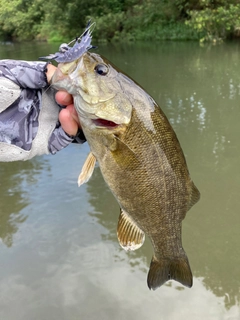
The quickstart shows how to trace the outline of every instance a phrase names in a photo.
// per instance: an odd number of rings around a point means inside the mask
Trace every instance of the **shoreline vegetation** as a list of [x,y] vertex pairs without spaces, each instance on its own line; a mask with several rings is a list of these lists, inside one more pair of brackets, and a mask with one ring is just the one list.
[[85,27],[88,20],[96,21],[93,38],[99,41],[140,41],[179,40],[190,40],[218,42],[228,39],[240,39],[240,5],[239,0],[145,0],[55,0],[48,1],[43,0],[0,0],[0,40],[5,41],[30,41],[35,40],[53,42],[60,42],[77,36]]

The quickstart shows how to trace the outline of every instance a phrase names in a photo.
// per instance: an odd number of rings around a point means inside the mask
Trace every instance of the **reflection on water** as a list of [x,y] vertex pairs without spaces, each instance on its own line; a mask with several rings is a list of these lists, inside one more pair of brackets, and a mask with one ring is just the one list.
[[42,163],[38,160],[30,162],[2,163],[0,167],[0,189],[1,199],[4,199],[0,203],[0,237],[6,246],[11,247],[13,243],[13,236],[18,230],[19,224],[24,222],[28,217],[20,212],[29,204],[28,195],[28,188],[30,188],[35,184],[37,180],[37,176],[40,171],[47,168],[43,168]]
[[[174,282],[169,282],[153,293],[149,291],[145,282],[152,254],[152,248],[148,239],[138,251],[127,254],[118,244],[116,233],[119,211],[118,205],[103,181],[99,168],[95,169],[93,176],[87,185],[77,188],[76,180],[89,150],[87,145],[79,146],[73,145],[55,156],[42,157],[23,163],[0,164],[0,236],[3,242],[0,246],[0,319],[16,320],[69,319],[117,319],[212,320],[218,319],[235,320],[240,319],[240,283],[239,270],[240,260],[239,169],[240,151],[239,147],[240,87],[239,44],[230,43],[212,47],[201,47],[196,43],[168,43],[99,46],[102,53],[141,84],[159,103],[170,120],[178,136],[186,156],[192,178],[201,192],[201,201],[191,209],[183,223],[183,245],[188,255],[194,276],[193,289],[186,289]],[[0,48],[1,57],[31,59],[56,51],[58,46],[20,44]]]

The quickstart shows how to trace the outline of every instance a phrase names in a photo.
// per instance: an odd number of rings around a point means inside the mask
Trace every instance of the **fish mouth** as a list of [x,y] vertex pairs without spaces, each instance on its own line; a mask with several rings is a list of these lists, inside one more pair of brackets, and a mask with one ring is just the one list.
[[120,125],[112,121],[100,118],[96,118],[98,119],[92,119],[92,123],[93,122],[95,126],[99,127],[108,128],[115,128],[119,126]]

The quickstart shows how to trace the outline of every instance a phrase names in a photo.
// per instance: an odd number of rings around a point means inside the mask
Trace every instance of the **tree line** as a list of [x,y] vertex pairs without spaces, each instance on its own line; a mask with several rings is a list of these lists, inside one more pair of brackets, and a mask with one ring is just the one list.
[[185,40],[216,41],[240,36],[240,7],[239,0],[121,0],[10,0],[0,0],[0,39],[5,40],[37,40],[60,41],[77,36],[85,26],[88,20],[95,21],[94,38],[98,40],[107,41],[117,40],[121,41],[150,40]]

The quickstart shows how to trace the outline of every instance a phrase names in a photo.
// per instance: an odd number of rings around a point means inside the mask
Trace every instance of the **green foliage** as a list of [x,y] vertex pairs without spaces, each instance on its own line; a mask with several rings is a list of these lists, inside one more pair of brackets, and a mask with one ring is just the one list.
[[237,36],[240,32],[240,4],[235,1],[219,1],[214,7],[211,0],[201,0],[202,8],[201,10],[191,10],[188,12],[191,19],[186,22],[189,26],[195,29],[201,36],[201,41],[218,41],[235,35]]
[[99,40],[106,41],[159,40],[163,39],[178,40],[194,39],[211,40],[216,40],[240,34],[240,7],[239,0],[232,0],[228,1],[220,0],[67,0],[13,0],[9,1],[5,0],[0,0],[0,37],[29,40],[35,39],[53,41],[66,41],[79,35],[90,18],[97,23],[93,35]]
[[22,39],[33,39],[38,34],[42,16],[43,14],[42,1],[38,0],[14,0],[10,1],[4,0],[0,0],[0,18],[1,34],[10,34],[14,37]]
[[131,0],[133,1],[124,1],[124,10],[121,11],[114,14],[110,11],[107,15],[93,16],[93,20],[96,21],[96,29],[94,32],[98,39],[121,41],[138,40],[161,40],[166,39],[170,40],[193,39],[197,39],[197,33],[193,31],[190,27],[184,25],[184,21],[180,19],[180,12],[174,1],[157,0],[137,1]]

